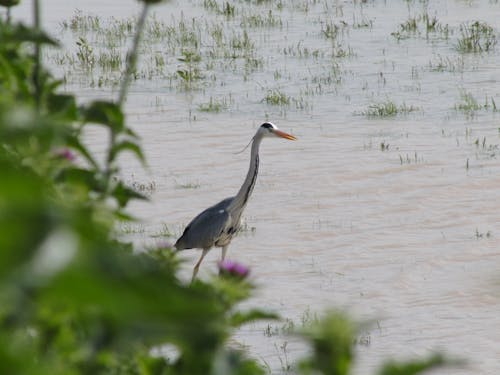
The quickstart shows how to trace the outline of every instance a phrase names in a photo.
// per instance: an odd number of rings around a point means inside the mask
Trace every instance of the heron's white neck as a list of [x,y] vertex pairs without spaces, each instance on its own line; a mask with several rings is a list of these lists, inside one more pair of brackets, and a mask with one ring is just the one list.
[[262,140],[261,136],[256,135],[252,141],[251,150],[250,163],[248,172],[246,177],[240,189],[229,207],[229,211],[241,211],[245,206],[252,192],[256,182],[258,172],[259,162],[259,147]]

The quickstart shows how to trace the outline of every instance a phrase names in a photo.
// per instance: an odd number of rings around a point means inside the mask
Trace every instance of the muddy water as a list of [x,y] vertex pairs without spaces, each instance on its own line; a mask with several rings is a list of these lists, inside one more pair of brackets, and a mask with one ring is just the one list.
[[[500,30],[500,6],[492,1],[434,1],[426,11],[452,30],[448,37],[414,35],[398,41],[390,34],[409,18],[423,13],[424,2],[368,2],[362,6],[349,2],[285,1],[285,8],[274,13],[283,19],[283,28],[251,29],[250,35],[258,45],[255,55],[265,63],[245,80],[236,72],[216,71],[218,82],[193,91],[183,91],[160,79],[135,82],[126,107],[129,122],[141,136],[150,168],[145,172],[135,161],[123,160],[124,179],[155,186],[151,203],[132,204],[131,211],[145,222],[134,238],[140,245],[155,242],[165,224],[176,236],[195,214],[219,200],[236,193],[248,169],[248,153],[233,154],[243,148],[266,118],[299,138],[297,142],[266,140],[262,143],[260,176],[243,218],[247,230],[231,242],[228,257],[250,266],[259,291],[249,304],[274,309],[300,326],[308,312],[320,313],[330,306],[347,310],[355,319],[375,321],[362,335],[357,350],[356,374],[372,374],[385,358],[406,358],[438,350],[468,360],[468,368],[436,371],[440,374],[500,373],[500,230],[500,139],[498,114],[490,107],[468,115],[454,109],[463,90],[472,94],[482,105],[489,97],[500,103],[499,69],[500,47],[487,54],[459,54],[453,47],[459,37],[458,26],[465,21],[481,20]],[[265,325],[255,324],[236,333],[235,341],[250,348],[250,352],[264,361],[272,373],[281,374],[287,363],[303,356],[303,346],[293,338],[280,335],[264,336]],[[45,1],[44,18],[50,30],[59,34],[59,22],[72,16],[75,7],[101,16],[129,16],[136,11],[135,2],[117,8],[118,1],[88,3]],[[222,20],[204,9],[201,2],[172,2],[156,9],[157,17],[169,20],[172,14],[211,20]],[[341,39],[342,47],[353,49],[350,57],[332,59],[330,42],[321,36],[321,27],[330,21],[350,24]],[[386,101],[417,107],[417,111],[394,117],[368,117],[362,114],[371,104]],[[268,90],[277,88],[307,105],[271,106],[262,101]],[[208,114],[197,109],[213,95],[233,98],[227,111]],[[282,49],[301,44],[325,53],[317,58],[285,55]],[[84,100],[98,96],[117,95],[110,89],[95,89],[69,84],[66,89],[80,92]],[[217,248],[208,255],[200,273],[202,278],[213,272],[220,253]],[[461,68],[443,72],[430,69],[442,56]],[[99,151],[107,144],[99,133],[89,133],[88,140]],[[199,252],[184,252],[186,278]],[[268,10],[244,3],[235,4],[260,13]],[[227,28],[238,31],[238,17],[227,22]],[[336,66],[341,81],[326,80]],[[26,5],[13,15],[24,19],[29,10]],[[371,27],[353,27],[360,19],[371,23]],[[321,88],[313,82],[323,76]]]

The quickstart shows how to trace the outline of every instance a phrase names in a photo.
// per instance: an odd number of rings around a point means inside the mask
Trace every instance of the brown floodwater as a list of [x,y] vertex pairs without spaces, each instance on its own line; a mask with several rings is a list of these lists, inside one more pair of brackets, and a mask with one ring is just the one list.
[[[264,63],[243,78],[237,58],[233,70],[220,57],[213,66],[203,65],[207,76],[215,74],[218,78],[193,90],[181,90],[172,80],[159,77],[134,81],[126,106],[127,121],[141,137],[149,167],[146,171],[134,160],[122,159],[124,180],[154,186],[150,203],[134,202],[129,211],[144,222],[130,235],[139,246],[176,239],[156,236],[166,227],[176,236],[199,211],[238,191],[248,168],[249,149],[238,155],[262,122],[269,120],[299,139],[295,142],[267,138],[261,145],[260,172],[255,189],[243,217],[245,231],[232,240],[227,257],[249,266],[258,293],[245,305],[268,308],[295,322],[296,328],[311,314],[319,314],[331,307],[347,311],[356,320],[373,322],[359,337],[355,374],[374,374],[378,366],[388,358],[406,359],[439,351],[468,361],[466,369],[438,370],[434,374],[500,374],[500,121],[492,104],[469,113],[456,109],[464,92],[472,94],[481,106],[492,98],[499,103],[500,46],[486,54],[463,54],[454,49],[462,22],[478,20],[491,24],[497,36],[500,28],[500,7],[496,1],[374,2],[290,1],[279,11],[271,3],[259,6],[246,2],[235,2],[236,8],[265,15],[269,7],[282,21],[282,27],[249,28],[249,33],[258,47],[251,53]],[[286,365],[304,356],[304,345],[294,337],[264,334],[267,323],[249,325],[236,333],[234,340],[264,362],[273,374],[282,374]],[[137,12],[136,1],[44,1],[44,20],[49,30],[73,48],[71,35],[61,32],[60,22],[71,17],[76,8],[103,17],[127,17]],[[229,32],[240,32],[239,13],[229,21],[203,8],[203,1],[174,1],[155,9],[156,17],[172,23],[182,14],[199,22],[221,22]],[[392,34],[402,22],[425,11],[450,28],[449,36],[412,34],[398,41]],[[349,24],[341,39],[343,48],[352,50],[348,57],[331,57],[331,43],[320,32],[329,22]],[[414,106],[418,110],[390,117],[364,115],[370,105],[387,101]],[[70,80],[64,89],[78,93],[83,101],[99,97],[116,97],[115,89],[91,87]],[[265,103],[266,92],[277,88],[294,99],[289,105],[275,106]],[[229,98],[228,108],[219,113],[200,111],[200,105],[212,98]],[[221,250],[213,248],[202,265],[200,278],[214,274]],[[86,141],[100,153],[107,144],[101,131],[90,129]],[[188,279],[199,251],[183,251],[182,276]],[[15,17],[29,19],[27,4],[13,12]],[[166,56],[174,72],[180,63],[177,56]],[[298,56],[301,45],[318,55]],[[54,71],[65,71],[64,67],[53,64]],[[282,323],[270,323],[279,330]],[[446,66],[435,68],[439,60]]]

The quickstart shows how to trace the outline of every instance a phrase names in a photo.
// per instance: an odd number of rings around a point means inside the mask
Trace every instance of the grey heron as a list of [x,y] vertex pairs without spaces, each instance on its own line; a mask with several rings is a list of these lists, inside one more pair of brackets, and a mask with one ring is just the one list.
[[202,249],[202,253],[193,270],[192,280],[194,280],[197,274],[201,263],[206,255],[212,247],[222,247],[221,260],[224,261],[228,247],[233,237],[238,230],[240,225],[241,217],[243,211],[253,190],[257,178],[259,163],[259,147],[263,139],[267,137],[280,137],[289,140],[297,140],[294,136],[280,130],[272,122],[265,122],[259,128],[253,137],[252,140],[249,170],[241,187],[236,195],[225,199],[203,211],[192,220],[186,227],[182,235],[176,242],[174,246],[178,250],[197,248]]

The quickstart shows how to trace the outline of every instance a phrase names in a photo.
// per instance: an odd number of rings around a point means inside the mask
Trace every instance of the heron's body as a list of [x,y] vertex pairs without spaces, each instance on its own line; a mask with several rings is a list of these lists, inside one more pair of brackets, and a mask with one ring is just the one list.
[[197,248],[204,249],[214,247],[223,247],[229,245],[232,237],[239,227],[240,221],[240,217],[233,217],[228,210],[228,208],[235,197],[231,197],[223,200],[215,205],[208,208],[195,217],[186,227],[182,235],[176,242],[175,247],[179,250]]
[[234,197],[226,198],[215,205],[208,208],[195,217],[187,226],[182,235],[175,244],[176,250],[199,248],[203,250],[202,254],[193,271],[193,279],[195,278],[199,267],[204,257],[212,247],[222,247],[222,260],[224,260],[228,247],[233,237],[240,227],[241,216],[255,185],[257,177],[259,165],[259,147],[261,142],[264,137],[272,135],[292,140],[296,138],[277,129],[277,127],[271,123],[264,123],[255,134],[252,141],[249,170],[243,184],[238,192]]

